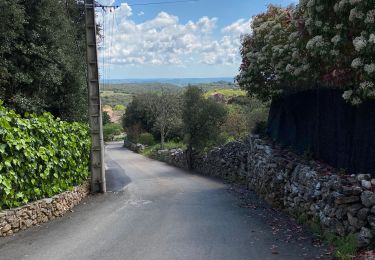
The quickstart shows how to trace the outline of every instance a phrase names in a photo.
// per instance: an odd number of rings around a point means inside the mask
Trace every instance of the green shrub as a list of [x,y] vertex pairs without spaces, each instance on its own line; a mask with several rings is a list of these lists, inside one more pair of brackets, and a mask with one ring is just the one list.
[[126,108],[124,105],[118,104],[114,107],[115,112],[116,111],[124,111]]
[[153,135],[149,133],[142,133],[139,138],[139,143],[146,145],[151,146],[155,144],[155,141]]
[[103,111],[102,114],[102,124],[105,125],[111,123],[111,119],[107,111]]
[[126,134],[126,140],[133,143],[138,143],[139,141],[140,136],[143,130],[142,129],[140,125],[141,124],[134,124],[136,125],[129,126],[125,128]]
[[89,167],[90,141],[88,129],[86,125],[79,123],[68,123],[55,118],[50,113],[45,113],[41,116],[32,115],[26,114],[24,118],[10,110],[3,107],[0,100],[0,209],[5,208],[16,207],[28,202],[55,195],[82,183],[89,176]]
[[103,126],[103,132],[104,140],[107,141],[113,141],[115,137],[115,136],[120,135],[123,131],[121,125],[114,123],[110,123]]

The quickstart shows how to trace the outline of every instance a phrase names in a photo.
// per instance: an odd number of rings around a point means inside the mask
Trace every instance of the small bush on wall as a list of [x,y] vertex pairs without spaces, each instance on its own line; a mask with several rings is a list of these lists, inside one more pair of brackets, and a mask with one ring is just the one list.
[[55,195],[82,183],[88,177],[89,173],[90,140],[88,128],[85,124],[77,123],[68,123],[55,118],[50,113],[45,113],[41,116],[37,116],[33,114],[26,114],[24,118],[10,110],[3,107],[0,100],[0,209],[15,207],[19,206],[28,202]]

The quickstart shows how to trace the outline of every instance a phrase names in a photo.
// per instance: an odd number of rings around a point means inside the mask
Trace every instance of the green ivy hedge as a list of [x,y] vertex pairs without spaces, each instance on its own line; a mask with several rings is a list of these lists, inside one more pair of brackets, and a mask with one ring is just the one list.
[[68,190],[77,185],[81,184],[89,176],[89,167],[90,141],[88,127],[80,123],[68,123],[55,118],[50,113],[44,113],[41,117],[34,114],[27,114],[23,117],[10,110],[3,107],[0,99],[0,209],[15,207],[19,206],[28,202],[52,196],[58,193]]

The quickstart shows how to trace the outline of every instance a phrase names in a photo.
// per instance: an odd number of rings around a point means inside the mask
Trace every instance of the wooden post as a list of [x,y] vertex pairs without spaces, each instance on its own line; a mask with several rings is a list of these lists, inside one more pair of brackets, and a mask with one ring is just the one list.
[[91,132],[91,139],[92,143],[91,150],[91,160],[90,164],[91,178],[91,192],[95,193],[98,192],[106,192],[106,186],[104,162],[104,146],[102,126],[102,114],[100,97],[99,86],[98,53],[97,55],[96,27],[95,16],[95,0],[85,0],[85,13],[86,35],[87,59],[87,81],[89,93],[89,121]]

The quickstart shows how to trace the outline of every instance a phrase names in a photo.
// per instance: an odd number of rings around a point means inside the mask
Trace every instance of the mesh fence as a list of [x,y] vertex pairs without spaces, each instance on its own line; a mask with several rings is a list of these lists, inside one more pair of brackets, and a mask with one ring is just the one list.
[[269,134],[273,140],[280,144],[291,148],[300,154],[304,154],[325,162],[337,168],[347,170],[348,173],[370,173],[375,177],[375,100],[370,100],[358,106],[353,106],[345,102],[342,97],[342,91],[329,89],[316,89],[302,92],[274,99],[271,106],[268,127]]

